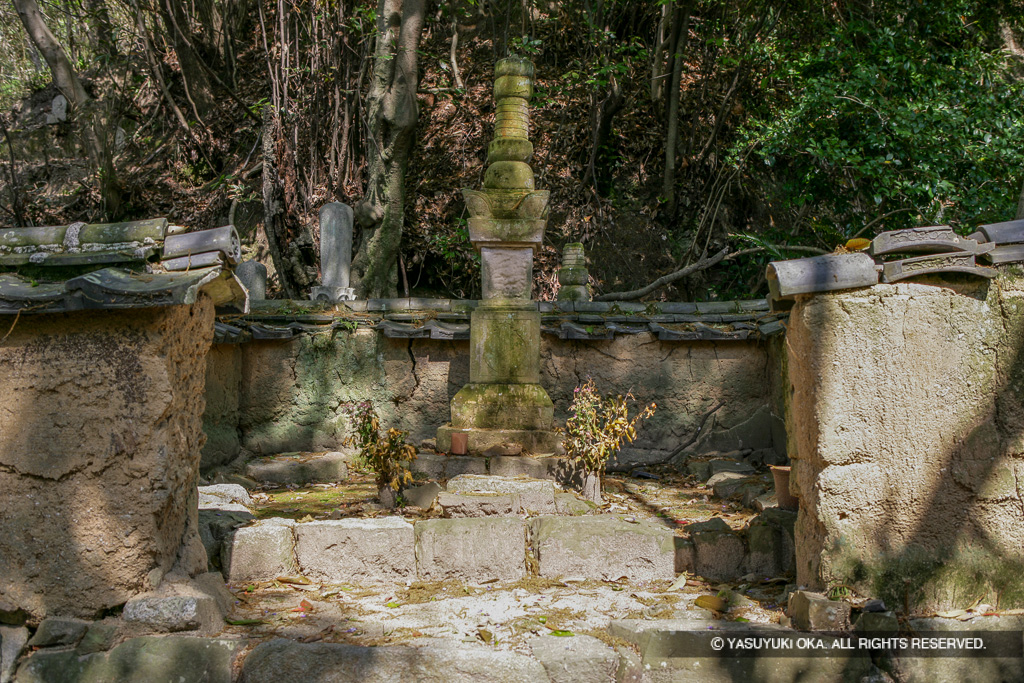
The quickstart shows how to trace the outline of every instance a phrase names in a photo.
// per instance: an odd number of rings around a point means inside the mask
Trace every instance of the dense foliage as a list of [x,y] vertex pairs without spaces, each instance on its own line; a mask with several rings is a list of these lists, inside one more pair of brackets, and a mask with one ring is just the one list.
[[[478,262],[468,241],[459,187],[479,187],[494,110],[489,88],[494,59],[516,50],[538,64],[533,133],[538,186],[553,190],[548,240],[539,256],[535,294],[550,298],[561,245],[575,240],[586,244],[597,293],[635,288],[728,246],[743,253],[651,295],[676,298],[739,297],[764,294],[764,264],[770,259],[830,250],[854,236],[939,221],[967,232],[980,222],[1014,218],[1024,179],[1024,136],[1019,109],[1024,52],[1018,45],[1024,8],[1019,0],[874,0],[642,0],[427,3],[418,48],[417,124],[405,176],[401,239],[393,287],[413,293],[468,297],[479,295]],[[1,118],[11,138],[0,171],[0,225],[96,220],[105,208],[116,207],[117,219],[167,215],[175,222],[205,229],[232,219],[242,230],[249,255],[268,262],[276,234],[296,265],[293,288],[307,288],[318,208],[331,199],[358,205],[366,192],[377,142],[370,99],[380,3],[361,0],[195,0],[189,4],[128,0],[47,0],[38,7],[103,114],[98,136],[112,146],[118,182],[105,189],[74,139],[76,119],[39,138],[52,87]],[[10,7],[0,7],[0,102],[5,109],[48,82],[48,71]],[[119,202],[103,201],[110,188],[120,193]],[[356,241],[362,247],[372,232],[362,229]]]

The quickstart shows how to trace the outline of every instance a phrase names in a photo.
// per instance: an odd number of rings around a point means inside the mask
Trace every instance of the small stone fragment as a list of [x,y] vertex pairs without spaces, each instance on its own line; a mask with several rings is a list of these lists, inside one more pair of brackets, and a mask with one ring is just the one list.
[[792,620],[794,627],[802,630],[825,631],[840,631],[849,628],[851,606],[844,602],[830,600],[820,593],[799,590],[790,593],[787,612]]

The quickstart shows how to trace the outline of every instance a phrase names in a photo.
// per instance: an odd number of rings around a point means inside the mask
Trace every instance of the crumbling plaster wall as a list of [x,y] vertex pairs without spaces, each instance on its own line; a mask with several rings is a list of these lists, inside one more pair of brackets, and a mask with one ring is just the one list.
[[[469,342],[387,338],[374,330],[360,329],[352,332],[342,330],[299,337],[289,341],[262,341],[218,346],[209,358],[206,427],[221,445],[236,437],[238,447],[209,447],[204,453],[204,469],[225,463],[237,454],[239,446],[255,455],[336,449],[346,433],[347,423],[341,409],[347,401],[373,400],[386,425],[408,430],[414,443],[433,437],[438,427],[449,421],[450,400],[468,380]],[[556,421],[563,422],[575,386],[590,375],[602,392],[633,392],[639,402],[657,402],[657,414],[643,427],[629,456],[635,460],[663,456],[693,434],[702,416],[719,402],[723,404],[708,421],[708,437],[700,442],[705,450],[729,450],[740,447],[767,448],[772,446],[772,424],[781,425],[781,412],[771,406],[773,368],[764,342],[663,342],[647,333],[620,336],[608,341],[569,341],[543,336],[541,351],[541,382],[556,405]]]
[[67,314],[21,315],[0,344],[0,578],[0,602],[38,618],[49,615],[92,617],[146,590],[174,568],[189,573],[205,570],[206,559],[197,528],[196,478],[203,439],[202,424],[207,351],[212,343],[214,309],[204,295],[196,305],[125,311],[86,311]]
[[1006,268],[994,282],[933,280],[800,297],[792,311],[787,335],[790,402],[789,425],[794,472],[791,488],[801,498],[796,533],[798,583],[821,588],[843,584],[886,600],[889,605],[922,609],[964,608],[980,599],[999,606],[1024,606],[1024,499],[1021,494],[1024,472],[1024,281],[1019,271]]

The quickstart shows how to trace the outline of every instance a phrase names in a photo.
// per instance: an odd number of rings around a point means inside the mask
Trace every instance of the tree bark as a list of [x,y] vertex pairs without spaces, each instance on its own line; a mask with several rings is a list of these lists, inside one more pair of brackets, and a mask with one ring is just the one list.
[[1016,220],[1024,219],[1024,186],[1022,186],[1021,192],[1018,199],[1018,204],[1015,217]]
[[13,4],[32,42],[48,64],[56,86],[81,117],[79,121],[82,137],[99,177],[99,186],[105,218],[112,220],[116,218],[121,206],[121,187],[116,174],[113,162],[113,144],[109,133],[112,129],[103,107],[89,96],[73,68],[64,50],[46,24],[35,0],[13,0]]
[[405,174],[419,112],[415,94],[418,86],[417,49],[424,18],[425,0],[379,0],[377,36],[367,107],[368,119],[368,178],[365,194],[355,207],[355,216],[363,230],[363,239],[352,265],[352,283],[359,297],[381,297],[393,295],[397,292],[397,260],[404,222]]
[[309,228],[297,223],[294,190],[294,167],[290,162],[291,154],[285,143],[279,116],[273,111],[273,107],[265,107],[264,112],[263,145],[263,179],[262,190],[264,206],[264,230],[282,293],[289,299],[297,299],[316,282],[318,271],[318,259]]
[[187,5],[177,0],[158,0],[159,12],[177,56],[187,96],[194,109],[195,116],[200,119],[212,110],[215,102],[211,82],[202,62],[203,56],[197,52],[189,22],[189,16],[186,11]]
[[665,154],[665,164],[662,189],[662,197],[667,202],[670,212],[675,206],[674,190],[675,178],[675,166],[679,127],[679,111],[681,99],[681,78],[683,59],[683,53],[688,37],[688,29],[692,5],[690,2],[676,9],[673,24],[674,28],[673,35],[675,39],[671,47],[673,51],[671,56],[672,72],[670,87]]

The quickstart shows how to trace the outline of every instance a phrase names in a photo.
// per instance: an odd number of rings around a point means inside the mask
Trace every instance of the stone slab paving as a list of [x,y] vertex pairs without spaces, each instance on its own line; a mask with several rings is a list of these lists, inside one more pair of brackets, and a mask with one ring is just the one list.
[[542,636],[530,642],[533,656],[541,662],[552,683],[578,683],[586,681],[610,681],[615,680],[619,667],[620,654],[593,636],[579,635],[572,637]]
[[[81,656],[74,650],[36,652],[22,662],[16,674],[15,683],[167,683],[175,682],[232,683],[232,665],[236,654],[245,644],[245,640],[236,640],[178,636],[163,637],[144,637],[128,640],[107,652]],[[289,678],[279,680],[302,680]]]
[[416,577],[414,526],[400,517],[382,517],[382,518],[327,520],[295,524],[295,554],[300,571],[309,578],[330,582],[384,582],[411,579]]
[[532,542],[539,566],[539,575],[546,578],[565,577],[597,578],[614,581],[624,577],[630,580],[670,579],[675,577],[675,543],[673,531],[659,524],[642,521],[629,522],[614,515],[574,517],[542,516],[532,521]]
[[241,683],[280,683],[284,681],[315,681],[319,683],[339,683],[355,681],[362,683],[396,683],[400,681],[415,681],[419,683],[520,683],[549,681],[544,668],[538,661],[525,655],[473,645],[408,647],[399,646],[375,648],[329,643],[302,644],[280,638],[257,646],[245,659],[242,669]]
[[474,519],[437,519],[419,521],[415,527],[417,573],[421,580],[430,581],[456,580],[471,583],[479,583],[496,580],[518,580],[526,577],[525,549],[526,541],[526,522],[519,517],[493,517]]
[[322,454],[313,454],[292,457],[280,456],[251,460],[246,465],[246,475],[257,481],[281,484],[291,484],[326,483],[344,480],[348,477],[348,462],[351,456],[342,452],[330,452]]

